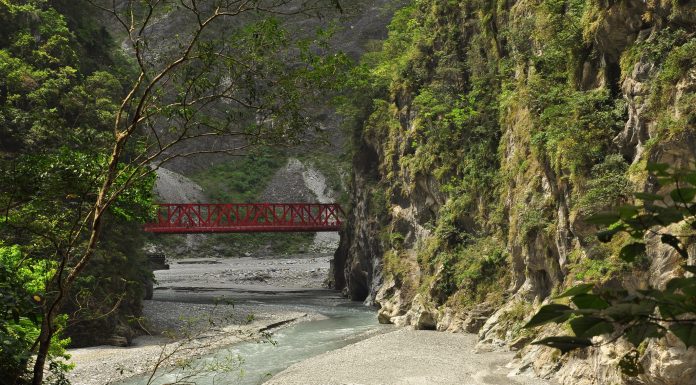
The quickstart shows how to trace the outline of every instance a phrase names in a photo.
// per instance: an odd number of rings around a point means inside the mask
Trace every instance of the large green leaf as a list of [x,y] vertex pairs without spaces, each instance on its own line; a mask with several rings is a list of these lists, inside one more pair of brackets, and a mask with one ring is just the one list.
[[660,224],[656,214],[652,213],[645,214],[640,214],[630,219],[623,220],[629,226],[634,229],[638,229],[639,231],[635,233],[637,238],[642,238],[644,230],[656,225]]
[[618,214],[614,212],[605,212],[601,213],[598,213],[585,218],[585,222],[590,224],[607,226],[617,222],[620,218]]
[[670,331],[680,339],[686,346],[688,348],[692,346],[696,346],[696,323],[691,322],[689,323],[680,323],[674,324],[669,327]]
[[559,304],[550,304],[542,307],[527,323],[524,327],[527,328],[538,326],[552,322],[559,323],[566,321],[572,313],[572,309],[568,306]]
[[626,329],[624,335],[628,341],[636,347],[646,339],[651,338],[658,338],[663,336],[665,332],[665,328],[655,323],[646,321],[642,321],[635,324]]
[[661,200],[665,199],[664,198],[663,196],[657,194],[644,192],[638,192],[633,194],[634,196],[635,197],[639,199],[647,202],[651,202]]
[[626,220],[634,217],[638,215],[639,213],[639,208],[638,206],[628,205],[623,205],[618,208],[618,212],[621,219]]
[[571,328],[577,337],[585,338],[589,338],[600,335],[612,333],[614,329],[613,325],[606,320],[598,317],[590,316],[580,316],[569,321]]
[[676,208],[672,207],[661,207],[656,205],[654,206],[650,206],[648,209],[656,214],[655,219],[658,224],[665,226],[679,222],[684,219],[684,212]]
[[644,254],[646,250],[646,245],[642,242],[634,242],[623,246],[618,256],[623,260],[627,262],[634,262],[637,256]]
[[586,338],[581,338],[570,336],[557,336],[555,337],[550,337],[531,343],[534,345],[543,345],[558,349],[564,354],[570,351],[577,349],[585,348],[593,345],[590,340]]
[[696,186],[696,172],[692,171],[690,171],[682,175],[682,179],[693,186]]
[[594,294],[580,294],[571,298],[571,301],[580,309],[592,309],[601,310],[605,309],[609,307],[609,303],[603,299],[599,296]]
[[689,257],[688,252],[683,248],[679,239],[673,235],[669,234],[661,234],[661,242],[670,246],[674,248],[683,258],[688,259]]
[[679,293],[674,293],[678,288],[678,284],[674,283],[672,285],[673,289],[669,289],[662,291],[656,290],[653,296],[659,305],[658,306],[661,317],[665,319],[674,319],[683,314],[688,313],[696,312],[696,309],[691,301],[692,297]]
[[666,163],[648,163],[646,167],[647,171],[654,173],[661,176],[663,175],[667,175],[667,171],[670,167],[670,165]]
[[682,290],[685,294],[689,294],[693,289],[696,285],[696,277],[690,277],[688,278],[684,277],[679,277],[671,279],[667,282],[666,286],[666,290],[672,294],[678,290]]
[[666,186],[674,184],[676,181],[674,177],[670,175],[666,175],[668,176],[659,176],[657,179],[657,181],[659,186]]
[[696,195],[696,188],[692,187],[684,187],[675,189],[670,192],[670,196],[675,202],[684,203],[691,203]]
[[605,309],[603,313],[617,322],[628,322],[637,319],[642,319],[652,315],[657,304],[651,300],[644,300],[639,303],[622,303],[614,304]]
[[573,296],[581,294],[586,294],[593,289],[595,285],[593,284],[579,284],[569,289],[554,298],[561,298]]

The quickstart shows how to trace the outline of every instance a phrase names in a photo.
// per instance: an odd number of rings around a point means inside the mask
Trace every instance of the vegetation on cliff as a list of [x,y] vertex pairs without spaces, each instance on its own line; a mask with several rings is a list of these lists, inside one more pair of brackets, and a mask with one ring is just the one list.
[[[519,307],[517,303],[538,305],[551,295],[582,281],[605,286],[627,285],[631,288],[665,284],[650,271],[667,263],[679,275],[679,266],[652,247],[634,264],[619,258],[629,236],[623,234],[601,242],[594,236],[598,228],[582,219],[614,206],[634,203],[633,191],[654,192],[657,186],[644,170],[647,163],[664,162],[681,169],[693,161],[696,123],[694,72],[695,6],[694,2],[550,0],[507,2],[418,0],[398,11],[389,28],[389,38],[367,55],[354,73],[354,93],[371,97],[343,108],[355,133],[355,191],[368,190],[371,194],[354,193],[353,227],[346,231],[352,243],[344,248],[350,267],[352,254],[370,242],[363,237],[366,230],[381,234],[379,245],[370,244],[370,250],[381,249],[385,282],[376,297],[385,320],[428,328],[462,328],[452,321],[451,309],[468,325],[483,312],[487,318],[498,308],[481,335],[502,336],[519,349],[534,339],[536,332],[519,328],[532,315],[533,306]],[[374,173],[365,164],[372,159],[379,165]],[[641,356],[647,366],[649,357],[643,349]],[[348,273],[348,285],[358,273]]]

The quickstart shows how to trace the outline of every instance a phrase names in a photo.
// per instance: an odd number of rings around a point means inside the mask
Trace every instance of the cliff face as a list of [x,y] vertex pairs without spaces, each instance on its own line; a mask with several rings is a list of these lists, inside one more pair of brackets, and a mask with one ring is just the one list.
[[633,191],[653,191],[656,187],[644,171],[646,162],[664,162],[680,168],[690,165],[696,157],[696,2],[593,1],[561,1],[453,2],[428,0],[415,2],[397,13],[390,27],[390,35],[379,51],[367,56],[364,66],[372,81],[358,92],[374,99],[353,116],[356,129],[352,194],[353,207],[336,256],[333,281],[352,298],[378,304],[380,321],[429,329],[478,332],[483,344],[494,344],[520,351],[518,367],[571,384],[694,384],[696,353],[671,337],[649,342],[638,358],[646,373],[636,378],[622,377],[617,364],[627,349],[620,341],[562,357],[552,349],[528,344],[534,339],[560,332],[549,328],[537,332],[520,328],[537,308],[554,293],[580,281],[634,287],[659,286],[678,273],[679,257],[652,239],[646,261],[639,266],[624,264],[617,256],[623,240],[601,245],[593,235],[598,229],[583,222],[583,217],[630,200]]

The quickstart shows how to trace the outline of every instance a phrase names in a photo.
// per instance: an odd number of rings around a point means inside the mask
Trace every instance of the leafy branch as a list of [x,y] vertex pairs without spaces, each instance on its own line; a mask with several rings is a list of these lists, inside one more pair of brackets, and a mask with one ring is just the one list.
[[[151,205],[151,187],[155,170],[174,159],[212,153],[241,155],[249,148],[262,145],[291,146],[302,143],[318,125],[310,107],[337,86],[336,75],[347,62],[343,54],[329,54],[318,42],[299,42],[289,37],[276,17],[292,15],[315,16],[340,7],[336,0],[143,0],[107,1],[85,0],[105,15],[125,33],[125,52],[131,57],[132,77],[120,80],[107,73],[96,73],[86,78],[83,86],[68,91],[70,106],[65,122],[81,122],[79,129],[72,127],[46,137],[61,144],[33,154],[27,138],[10,147],[11,152],[1,154],[0,183],[0,202],[3,212],[2,229],[12,233],[17,244],[42,244],[34,247],[32,258],[56,262],[40,302],[40,332],[31,350],[35,355],[32,384],[41,385],[54,338],[60,331],[60,314],[70,295],[99,249],[108,218],[115,217],[129,221],[140,220],[147,216]],[[162,14],[177,16],[189,21],[170,39],[156,39],[154,28]],[[76,54],[62,71],[51,75],[61,79],[80,65]],[[58,15],[51,12],[68,43],[72,35]],[[45,119],[55,119],[52,110],[47,108]],[[35,110],[29,102],[19,107]],[[5,149],[4,130],[0,151]],[[97,99],[96,107],[86,103]],[[37,84],[44,80],[36,73]]]
[[[641,372],[636,348],[644,341],[672,334],[681,340],[687,348],[696,345],[696,265],[690,265],[688,248],[693,242],[696,225],[696,170],[685,169],[671,171],[668,164],[649,164],[647,168],[651,176],[667,193],[640,192],[633,194],[639,204],[621,206],[611,211],[587,217],[586,222],[604,227],[597,235],[598,240],[605,243],[610,242],[617,234],[626,233],[631,239],[619,250],[619,257],[627,263],[634,263],[638,257],[646,255],[647,245],[646,240],[657,239],[663,244],[673,249],[681,259],[681,267],[686,274],[669,280],[663,289],[651,288],[636,290],[602,288],[590,283],[579,284],[556,296],[553,300],[569,300],[569,304],[553,303],[543,306],[528,322],[524,327],[531,328],[551,323],[568,323],[574,335],[548,337],[532,343],[557,348],[564,354],[573,350],[598,345],[594,337],[609,336],[602,345],[623,338],[635,348],[624,356],[620,365],[623,372],[634,376]],[[674,234],[674,224],[690,230]]]

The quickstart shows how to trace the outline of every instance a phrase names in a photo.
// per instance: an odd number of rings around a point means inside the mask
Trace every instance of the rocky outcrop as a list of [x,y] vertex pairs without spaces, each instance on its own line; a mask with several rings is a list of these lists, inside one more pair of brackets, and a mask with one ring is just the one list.
[[[691,2],[670,5],[630,1],[606,4],[586,1],[577,9],[549,9],[534,2],[516,1],[493,10],[468,4],[457,7],[429,0],[404,11],[402,18],[410,17],[426,38],[410,43],[417,48],[393,61],[406,64],[390,80],[389,96],[373,105],[356,137],[351,212],[336,255],[333,280],[349,297],[377,304],[380,322],[442,331],[479,333],[481,350],[496,346],[519,351],[515,371],[531,371],[567,385],[628,384],[693,385],[696,350],[671,337],[651,341],[641,348],[639,361],[645,372],[636,378],[622,375],[617,364],[630,347],[621,340],[562,356],[555,350],[528,343],[541,337],[564,333],[560,326],[531,331],[520,326],[555,293],[582,280],[632,288],[659,287],[679,273],[679,257],[656,239],[648,239],[648,267],[625,267],[616,257],[617,245],[600,245],[593,236],[597,229],[583,222],[582,217],[631,198],[631,191],[655,191],[656,185],[643,171],[645,162],[663,162],[679,168],[692,165],[696,156],[696,63],[693,59],[696,5]],[[469,155],[491,143],[484,140],[494,140],[495,160]],[[548,34],[559,23],[570,23],[578,36],[558,39],[568,28]],[[473,178],[464,161],[495,178]],[[468,108],[477,112],[458,122],[452,115]],[[447,105],[448,95],[468,100],[462,104]],[[492,245],[496,243],[506,256],[497,258]],[[461,180],[490,185],[458,185]]]
[[157,176],[154,188],[154,195],[163,202],[179,202],[202,203],[206,201],[205,195],[201,186],[185,176],[165,168],[159,168],[155,171]]
[[[295,158],[290,158],[285,166],[278,170],[271,179],[259,198],[263,202],[304,202],[335,203],[338,195],[328,184],[326,176],[309,162],[303,162]],[[331,253],[337,249],[340,240],[337,233],[321,232],[315,234],[313,242],[309,248],[310,252]]]
[[[156,179],[153,193],[158,202],[173,203],[206,203],[208,199],[202,187],[188,177],[166,168],[161,167],[156,170]],[[197,254],[205,241],[205,236],[198,234],[187,234],[182,241],[176,242],[174,246],[168,245],[160,245],[165,249],[165,254],[175,256],[181,256]],[[163,243],[157,238],[156,243]]]
[[351,193],[352,208],[349,213],[344,229],[341,233],[340,242],[332,262],[329,282],[329,287],[342,290],[345,295],[354,300],[362,301],[371,304],[382,281],[381,266],[380,259],[375,257],[382,255],[384,251],[384,247],[379,237],[379,230],[384,224],[384,218],[375,214],[376,209],[373,197],[377,175],[372,167],[377,160],[376,148],[365,142],[354,156],[353,163],[355,169]]

